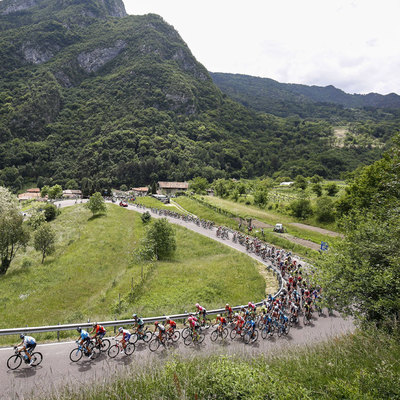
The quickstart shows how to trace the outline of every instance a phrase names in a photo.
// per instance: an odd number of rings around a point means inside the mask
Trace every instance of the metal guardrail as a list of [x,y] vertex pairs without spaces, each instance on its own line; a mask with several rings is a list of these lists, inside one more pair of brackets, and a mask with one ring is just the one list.
[[[68,331],[75,330],[79,327],[84,328],[88,328],[92,327],[93,322],[85,322],[87,323],[56,325],[48,326],[2,329],[0,331],[0,336],[25,334],[36,333],[57,332],[57,337],[59,340],[59,333],[62,331]],[[111,327],[131,325],[135,322],[132,318],[125,320],[120,320],[97,322],[106,327]],[[275,293],[274,297],[279,296],[283,289],[284,281],[280,272],[278,269],[271,265],[266,265],[268,269],[272,269],[275,276],[276,273],[279,284],[279,290]],[[144,323],[153,323],[156,321],[164,321],[167,316],[160,316],[156,317],[143,318]],[[183,320],[188,318],[189,313],[170,315],[170,318],[174,320]],[[207,311],[207,315],[213,315],[225,312],[225,308]],[[231,307],[235,311],[239,310],[243,307],[247,307],[247,305],[242,305]],[[260,302],[254,303],[258,306],[262,304],[261,300]]]

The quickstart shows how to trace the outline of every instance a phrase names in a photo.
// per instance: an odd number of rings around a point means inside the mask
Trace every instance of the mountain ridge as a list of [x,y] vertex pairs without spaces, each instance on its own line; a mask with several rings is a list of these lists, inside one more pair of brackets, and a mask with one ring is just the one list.
[[321,106],[331,104],[347,108],[367,108],[400,109],[400,96],[394,93],[386,95],[381,95],[376,93],[362,94],[349,94],[340,89],[330,85],[324,87],[315,85],[310,86],[301,84],[289,83],[281,83],[269,78],[264,78],[241,74],[218,73],[210,72],[214,82],[223,92],[230,96],[235,100],[249,106],[258,111],[269,112],[281,116],[288,116],[283,112],[277,112],[282,110],[280,106],[282,102],[286,102],[299,112],[302,117],[308,116],[300,106],[309,105]]

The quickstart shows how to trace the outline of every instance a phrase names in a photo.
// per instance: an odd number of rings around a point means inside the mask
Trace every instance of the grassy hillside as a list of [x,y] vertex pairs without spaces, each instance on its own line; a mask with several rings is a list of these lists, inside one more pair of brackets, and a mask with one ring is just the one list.
[[[31,326],[84,321],[88,318],[102,320],[130,316],[134,310],[146,316],[180,312],[191,309],[198,300],[210,309],[227,303],[238,304],[263,298],[266,285],[265,281],[258,271],[257,263],[245,255],[180,227],[176,227],[177,253],[171,261],[156,262],[152,265],[144,265],[144,279],[141,283],[142,265],[134,262],[132,253],[145,232],[139,214],[114,205],[107,205],[108,215],[93,218],[88,210],[80,205],[63,209],[61,214],[52,224],[58,235],[57,252],[52,256],[47,258],[44,264],[40,264],[40,256],[31,248],[17,258],[7,274],[0,279],[0,328]],[[271,291],[277,286],[272,279]],[[130,293],[133,283],[134,293]]]

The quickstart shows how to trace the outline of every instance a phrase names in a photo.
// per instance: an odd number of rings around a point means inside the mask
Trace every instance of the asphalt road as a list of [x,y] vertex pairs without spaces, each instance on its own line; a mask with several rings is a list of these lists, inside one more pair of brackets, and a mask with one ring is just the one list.
[[[13,371],[8,370],[6,365],[7,359],[14,353],[11,348],[0,349],[0,399],[13,399],[40,398],[46,393],[59,391],[67,385],[76,388],[82,385],[87,385],[93,382],[110,378],[118,371],[134,367],[136,362],[140,364],[166,360],[176,353],[185,357],[200,354],[218,354],[251,356],[276,352],[281,352],[290,347],[291,351],[297,346],[311,345],[350,332],[354,330],[353,322],[342,317],[335,313],[332,317],[324,316],[314,318],[310,326],[300,326],[290,330],[289,335],[265,340],[260,337],[258,341],[252,345],[246,345],[240,340],[231,341],[229,338],[222,342],[212,343],[209,336],[213,328],[208,329],[205,341],[199,346],[185,346],[181,339],[174,347],[167,349],[160,348],[154,353],[150,352],[146,344],[138,344],[132,356],[118,355],[115,359],[111,359],[106,355],[101,355],[98,359],[90,360],[84,356],[78,363],[72,363],[69,359],[69,353],[76,346],[74,342],[57,343],[38,345],[35,351],[40,351],[43,355],[43,361],[41,365],[35,368],[22,365],[19,370]],[[169,218],[170,222],[180,225],[211,238],[245,253],[244,248],[238,244],[217,238],[214,230],[206,230],[192,223]],[[75,201],[63,201],[62,207],[73,205]],[[129,205],[128,209],[142,212],[146,211]],[[253,253],[249,255],[261,262]]]

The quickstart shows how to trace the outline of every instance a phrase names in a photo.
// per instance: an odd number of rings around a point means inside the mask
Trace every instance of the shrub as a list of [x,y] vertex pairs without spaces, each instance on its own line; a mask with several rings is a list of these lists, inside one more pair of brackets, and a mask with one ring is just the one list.
[[290,203],[290,206],[293,217],[294,216],[301,219],[305,219],[313,215],[313,211],[311,205],[311,203],[309,199],[299,199]]

